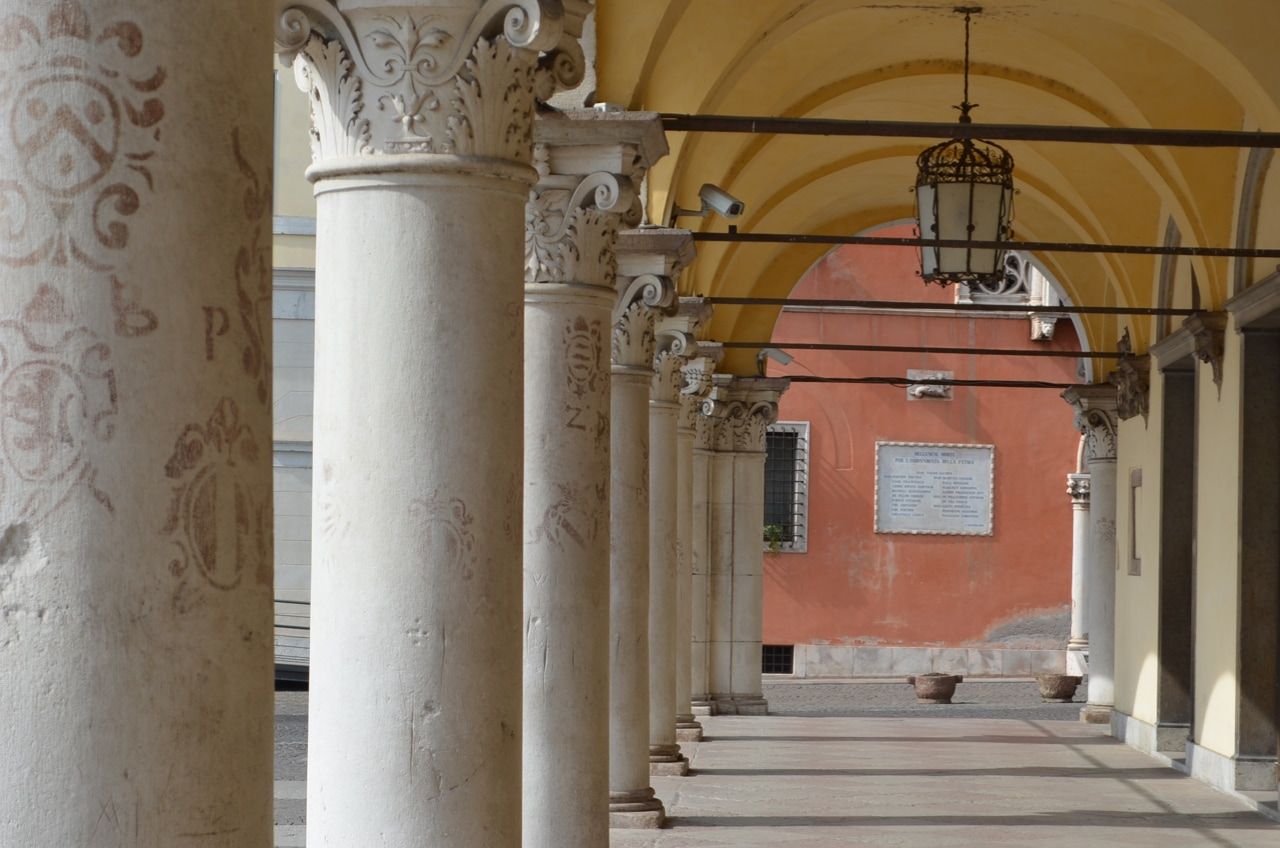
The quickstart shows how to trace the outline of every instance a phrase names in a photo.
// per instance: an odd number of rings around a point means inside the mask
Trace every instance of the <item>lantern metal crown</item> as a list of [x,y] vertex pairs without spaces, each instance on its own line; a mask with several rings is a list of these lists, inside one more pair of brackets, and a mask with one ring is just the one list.
[[[995,143],[966,137],[947,141],[926,149],[918,156],[916,188],[917,217],[921,239],[944,241],[1007,241],[1011,236],[1014,159],[1006,149]],[[985,248],[924,245],[921,252],[921,275],[926,282],[947,285],[953,283],[990,284],[1002,277],[1004,251]],[[970,111],[978,105],[969,101],[970,27],[972,15],[982,11],[982,7],[957,7],[954,11],[964,14],[965,25],[963,102],[958,106],[961,124],[971,123]]]

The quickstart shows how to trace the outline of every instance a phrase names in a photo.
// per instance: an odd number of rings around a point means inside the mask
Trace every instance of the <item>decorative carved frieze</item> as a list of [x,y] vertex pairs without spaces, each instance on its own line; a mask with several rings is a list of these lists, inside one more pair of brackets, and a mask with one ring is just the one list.
[[525,284],[569,282],[613,288],[617,274],[617,263],[614,249],[619,225],[628,222],[636,206],[636,194],[631,179],[602,171],[583,176],[551,174],[547,145],[535,145],[534,163],[540,177],[526,205]]
[[293,62],[298,83],[311,101],[313,157],[315,161],[362,155],[406,153],[446,154],[528,162],[531,154],[535,91],[545,94],[580,81],[584,70],[580,49],[566,34],[563,5],[557,0],[487,0],[478,8],[392,5],[356,8],[343,13],[329,0],[282,0],[276,24],[277,49],[285,60]]
[[620,298],[614,310],[612,340],[612,361],[614,369],[652,369],[655,352],[655,319],[659,313],[670,311],[676,303],[675,286],[671,278],[649,274],[619,279]]
[[1214,382],[1220,392],[1223,378],[1223,365],[1225,353],[1225,331],[1227,324],[1227,315],[1221,312],[1213,312],[1194,315],[1184,320],[1183,325],[1192,335],[1195,343],[1195,356],[1200,362],[1211,365]]
[[1090,497],[1091,475],[1086,473],[1072,473],[1067,475],[1067,492],[1074,503],[1087,504]]

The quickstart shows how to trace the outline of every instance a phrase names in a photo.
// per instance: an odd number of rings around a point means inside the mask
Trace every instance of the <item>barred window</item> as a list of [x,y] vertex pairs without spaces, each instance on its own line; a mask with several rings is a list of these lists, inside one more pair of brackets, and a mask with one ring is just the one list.
[[807,551],[808,440],[809,422],[779,422],[768,427],[766,445],[763,540],[767,550],[777,551],[802,552]]
[[762,674],[775,674],[790,675],[794,673],[794,645],[769,645],[762,645]]

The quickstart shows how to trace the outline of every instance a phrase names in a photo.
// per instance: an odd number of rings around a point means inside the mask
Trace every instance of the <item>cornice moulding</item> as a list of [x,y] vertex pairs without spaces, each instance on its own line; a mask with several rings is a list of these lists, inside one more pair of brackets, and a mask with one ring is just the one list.
[[1280,326],[1280,270],[1277,271],[1227,301],[1224,308],[1232,317],[1236,331],[1240,332],[1249,327],[1270,328]]
[[602,170],[622,174],[629,174],[637,170],[646,170],[670,152],[659,114],[652,112],[608,112],[591,109],[540,113],[534,123],[534,142],[550,147],[552,169],[558,173],[589,173]]
[[1172,369],[1181,370],[1188,370],[1192,367],[1189,358],[1194,356],[1195,350],[1195,339],[1192,333],[1184,326],[1150,347],[1148,351],[1159,370],[1163,371]]

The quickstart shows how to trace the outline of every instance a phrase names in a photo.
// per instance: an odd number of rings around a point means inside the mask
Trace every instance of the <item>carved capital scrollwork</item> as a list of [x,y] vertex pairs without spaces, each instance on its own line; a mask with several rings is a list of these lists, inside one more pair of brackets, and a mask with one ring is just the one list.
[[1067,475],[1067,492],[1074,503],[1087,504],[1090,497],[1091,475],[1084,473],[1073,473]]
[[675,305],[676,293],[674,282],[670,278],[647,274],[618,281],[622,292],[614,311],[612,339],[612,361],[615,368],[652,369],[655,351],[655,320],[659,313],[668,311]]
[[278,52],[294,65],[300,87],[310,95],[313,157],[317,162],[356,155],[424,153],[529,161],[535,88],[540,72],[572,79],[573,71],[553,54],[546,71],[539,71],[539,51],[574,52],[562,39],[565,32],[561,0],[486,0],[477,11],[435,8],[421,11],[402,6],[361,8],[344,15],[330,0],[280,0],[275,33]]
[[1075,428],[1085,436],[1085,456],[1087,460],[1115,460],[1117,453],[1117,400],[1115,388],[1108,384],[1087,384],[1072,387],[1063,392],[1062,397],[1073,408]]
[[1085,437],[1086,447],[1086,458],[1090,460],[1115,460],[1117,455],[1117,420],[1114,412],[1100,409],[1081,410],[1076,416],[1076,425]]
[[531,193],[526,207],[525,284],[570,282],[609,287],[616,285],[617,265],[614,249],[619,226],[636,201],[632,181],[623,176],[600,172],[582,176],[558,176],[548,173],[545,145],[536,145],[534,155],[535,166],[542,177]]

